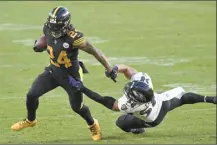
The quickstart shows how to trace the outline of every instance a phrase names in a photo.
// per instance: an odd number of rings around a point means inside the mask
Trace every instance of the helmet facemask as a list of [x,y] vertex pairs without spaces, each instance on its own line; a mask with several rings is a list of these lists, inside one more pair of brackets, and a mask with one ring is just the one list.
[[48,29],[49,29],[51,35],[55,38],[59,38],[67,33],[68,30],[70,25],[71,16],[69,12],[68,11],[64,11],[66,12],[63,15],[57,16],[51,14],[53,13],[49,13],[49,16],[47,20]]
[[154,96],[153,91],[146,83],[138,81],[132,81],[134,82],[130,82],[125,85],[124,89],[124,93],[128,99],[133,100],[135,102],[142,103],[146,103],[151,101],[153,97]]

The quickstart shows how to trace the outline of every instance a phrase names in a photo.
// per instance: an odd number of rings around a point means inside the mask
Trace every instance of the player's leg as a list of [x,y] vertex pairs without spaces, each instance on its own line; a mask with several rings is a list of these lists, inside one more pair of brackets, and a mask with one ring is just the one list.
[[39,97],[51,90],[57,87],[58,86],[57,82],[53,78],[51,72],[50,72],[46,70],[36,78],[27,94],[26,102],[26,106],[28,111],[28,115],[27,119],[31,121],[35,120],[36,116],[36,111],[38,107],[39,103]]
[[184,94],[180,96],[182,97],[175,97],[170,100],[169,101],[169,111],[170,111],[176,108],[186,104],[204,103],[207,103],[216,104],[216,96],[206,96],[190,92],[186,93],[184,93]]
[[[74,111],[82,117],[87,123],[89,125],[93,140],[97,140],[101,139],[101,132],[99,124],[97,120],[93,118],[89,109],[86,105],[82,104],[83,100],[83,94],[79,91],[78,91],[69,84],[69,80],[68,77],[66,77],[60,81],[61,86],[68,94],[71,107],[73,111]],[[83,74],[81,69],[79,69],[79,74],[75,75],[82,80],[82,78]]]
[[35,125],[37,121],[36,120],[36,111],[38,107],[39,103],[39,97],[46,93],[47,92],[57,87],[58,86],[52,77],[49,71],[46,70],[36,78],[32,84],[31,88],[30,89],[27,94],[26,99],[27,117],[27,118],[22,121],[19,122],[15,124],[11,127],[11,129],[17,131],[22,129],[26,127],[34,126]]
[[150,124],[139,118],[138,118],[135,116],[131,114],[125,114],[120,116],[119,116],[117,120],[116,121],[116,125],[121,129],[126,132],[131,132],[135,134],[143,133],[144,132],[144,128],[148,128],[155,127]]
[[86,121],[90,128],[90,132],[91,130],[93,140],[97,140],[101,139],[101,132],[98,121],[92,117],[91,113],[88,107],[82,103],[83,99],[82,93],[81,92],[76,90],[73,88],[68,84],[67,86],[63,86],[63,87],[68,94],[69,96],[69,100],[72,110],[78,114]]
[[79,91],[73,90],[73,88],[70,89],[74,91],[71,91],[66,89],[67,92],[69,96],[69,100],[72,110],[77,113],[83,118],[84,118],[88,125],[92,125],[94,122],[94,120],[92,116],[91,115],[90,111],[88,107],[82,103],[83,101],[83,97],[81,92]]

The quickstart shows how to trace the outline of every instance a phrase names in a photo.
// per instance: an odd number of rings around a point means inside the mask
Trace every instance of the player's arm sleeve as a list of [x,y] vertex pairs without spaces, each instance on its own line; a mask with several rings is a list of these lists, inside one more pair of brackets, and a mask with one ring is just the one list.
[[118,73],[120,73],[124,74],[126,78],[130,80],[133,75],[137,73],[137,71],[133,68],[123,64],[117,64],[114,66],[118,68]]
[[71,32],[73,33],[69,35],[73,38],[73,40],[72,44],[73,48],[77,48],[85,52],[94,56],[98,62],[100,62],[105,68],[108,72],[111,72],[112,70],[112,68],[110,63],[107,58],[104,54],[105,53],[103,53],[87,40],[86,40],[81,32],[77,31],[75,32]]
[[73,39],[72,45],[74,46],[72,47],[77,47],[81,45],[83,43],[84,43],[85,40],[84,35],[84,34],[79,31],[72,31],[71,30],[70,35]]
[[117,107],[115,107],[117,102],[116,99],[110,96],[104,96],[104,97],[97,93],[93,91],[92,91],[84,86],[81,91],[87,96],[91,99],[103,105],[109,109],[115,111],[119,111],[115,109]]

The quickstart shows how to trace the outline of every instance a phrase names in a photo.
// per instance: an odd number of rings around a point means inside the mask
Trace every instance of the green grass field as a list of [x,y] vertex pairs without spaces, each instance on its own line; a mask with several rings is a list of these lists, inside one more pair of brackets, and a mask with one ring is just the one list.
[[[188,91],[193,91],[203,94],[212,95],[216,95],[216,2],[174,2],[147,2],[126,2],[122,1],[116,2],[60,2],[56,1],[48,2],[32,2],[28,1],[18,2],[0,2],[0,79],[0,144],[15,143],[83,143],[98,143],[102,144],[106,143],[135,144],[158,144],[162,143],[175,144],[179,143],[188,144],[216,144],[216,105],[204,104],[187,105],[179,108],[169,113],[164,120],[162,124],[155,128],[151,129],[147,129],[145,134],[141,135],[135,135],[124,133],[115,125],[115,120],[121,113],[115,113],[92,101],[85,96],[84,99],[85,104],[89,106],[94,117],[98,119],[102,128],[103,140],[97,142],[93,142],[90,136],[90,133],[83,119],[71,111],[67,95],[60,87],[52,91],[41,97],[40,104],[37,114],[39,123],[33,128],[28,128],[19,132],[12,132],[10,128],[12,124],[26,117],[25,96],[32,82],[48,63],[49,59],[47,53],[35,53],[32,49],[32,45],[35,39],[42,35],[42,27],[50,10],[58,5],[62,5],[68,7],[72,14],[72,22],[77,28],[83,32],[88,39],[104,52],[106,56],[110,59],[112,64],[121,63],[134,67],[140,71],[147,72],[152,78],[155,90],[160,91],[167,90],[177,86],[182,86]],[[104,77],[104,68],[98,64],[93,57],[81,52],[80,57],[85,63],[91,73],[85,76],[85,84],[90,88],[102,94],[108,94],[118,98],[122,95],[122,88],[127,81],[123,76],[119,75],[117,84]]]

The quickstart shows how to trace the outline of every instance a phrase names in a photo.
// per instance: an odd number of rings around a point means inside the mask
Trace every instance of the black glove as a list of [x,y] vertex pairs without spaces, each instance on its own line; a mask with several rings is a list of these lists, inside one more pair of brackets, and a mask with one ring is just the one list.
[[82,70],[84,74],[89,73],[89,72],[82,61],[79,61],[79,64],[82,69]]
[[42,52],[47,48],[41,49],[43,48],[39,48],[35,45],[37,41],[36,39],[34,43],[33,50],[36,52]]
[[68,76],[69,80],[69,83],[70,85],[78,90],[84,89],[82,88],[84,87],[82,82],[79,80],[75,80],[72,76]]
[[113,67],[111,72],[105,71],[105,75],[109,78],[111,78],[114,82],[118,82],[116,80],[118,73],[118,68],[119,67],[115,66]]

